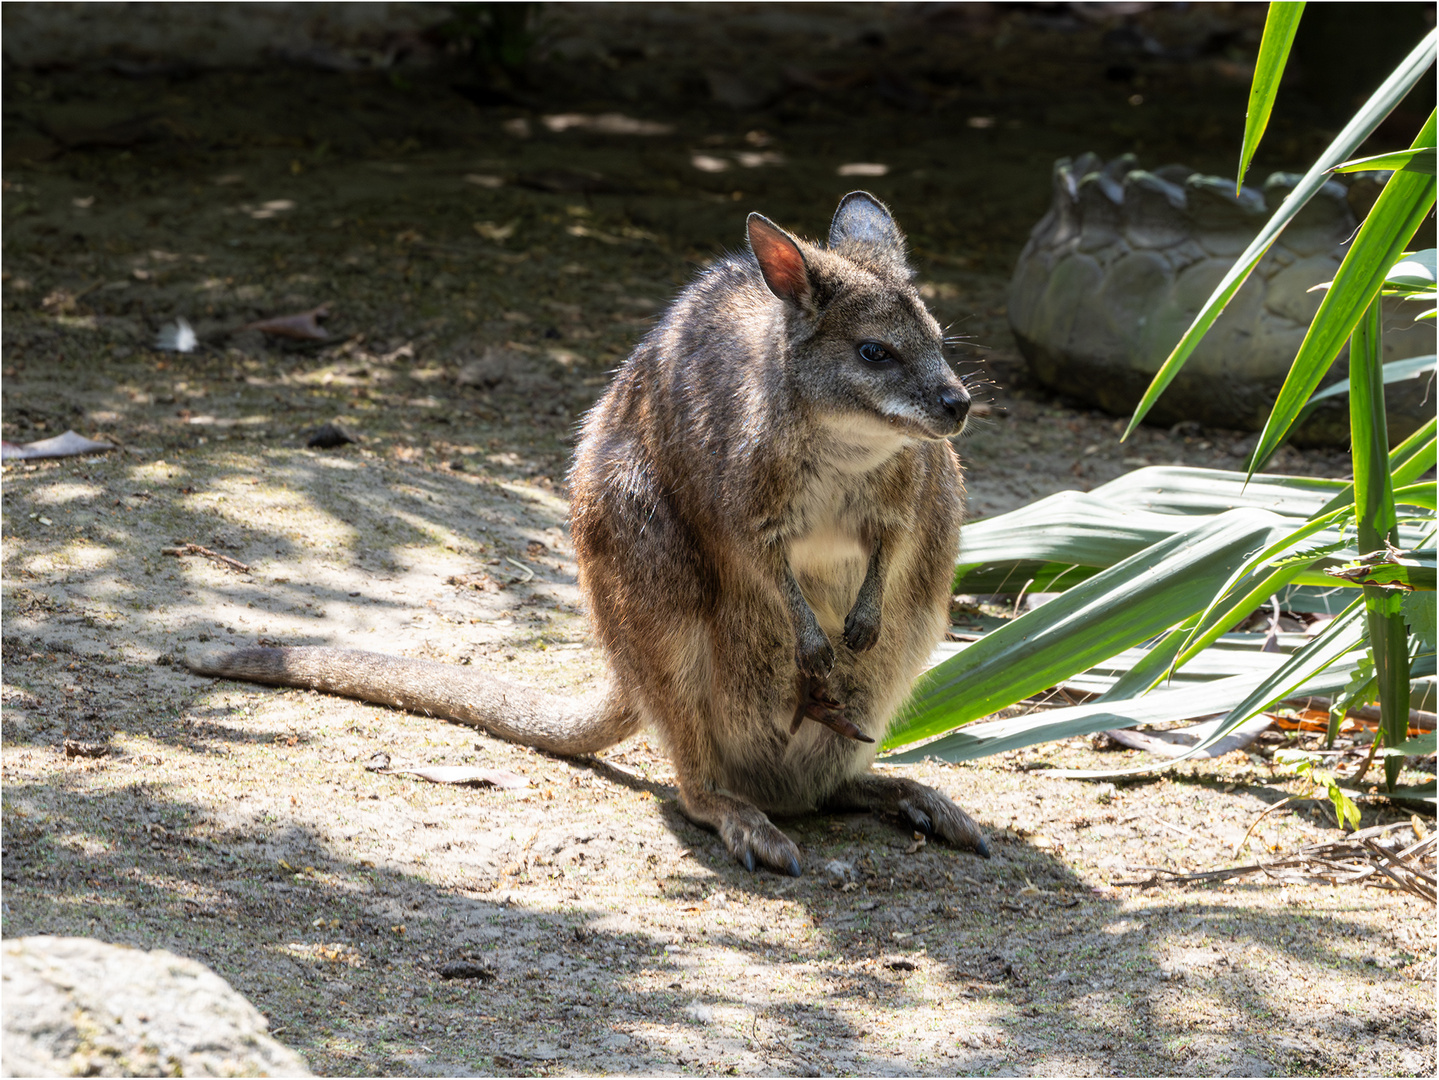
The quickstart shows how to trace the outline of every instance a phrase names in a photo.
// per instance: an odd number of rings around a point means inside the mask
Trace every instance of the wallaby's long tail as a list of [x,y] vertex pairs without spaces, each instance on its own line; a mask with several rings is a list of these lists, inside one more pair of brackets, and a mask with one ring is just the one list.
[[640,725],[639,717],[610,690],[574,698],[561,698],[452,665],[368,652],[321,647],[268,648],[250,647],[207,654],[184,662],[193,673],[273,685],[313,689],[474,725],[509,741],[562,755],[577,755],[602,750],[633,734]]

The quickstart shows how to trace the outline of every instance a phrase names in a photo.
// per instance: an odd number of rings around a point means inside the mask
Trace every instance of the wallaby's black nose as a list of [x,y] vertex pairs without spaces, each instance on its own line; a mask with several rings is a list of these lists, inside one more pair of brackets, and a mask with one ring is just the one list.
[[967,392],[961,387],[943,389],[939,395],[939,402],[942,409],[958,423],[964,420],[970,407],[970,398]]

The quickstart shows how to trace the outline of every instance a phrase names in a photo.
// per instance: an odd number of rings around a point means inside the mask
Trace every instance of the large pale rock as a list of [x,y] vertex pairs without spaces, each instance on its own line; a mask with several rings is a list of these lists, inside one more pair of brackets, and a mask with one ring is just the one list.
[[[1246,188],[1236,195],[1233,183],[1176,165],[1145,172],[1129,154],[1106,163],[1091,153],[1055,163],[1051,209],[1034,229],[1013,274],[1008,310],[1011,326],[1036,378],[1056,390],[1119,415],[1131,412],[1161,365],[1232,264],[1299,181],[1297,174],[1273,173],[1260,190]],[[1347,184],[1330,181],[1310,200],[1246,281],[1149,415],[1163,425],[1191,419],[1215,428],[1260,429],[1323,297],[1313,286],[1333,279],[1361,217],[1383,177],[1361,174]],[[1390,360],[1435,352],[1434,325],[1412,321],[1421,306],[1395,301],[1385,307],[1385,359]],[[1432,415],[1433,405],[1421,381],[1391,385],[1386,396],[1391,441],[1408,435]],[[1341,397],[1322,406],[1297,436],[1301,443],[1346,444],[1348,436],[1347,405]],[[1326,385],[1347,375],[1347,349],[1324,380]]]
[[0,1008],[4,1017],[0,1038],[0,1074],[11,1076],[312,1076],[301,1057],[266,1034],[267,1020],[223,979],[203,965],[162,950],[147,951],[108,944],[91,939],[40,936],[5,940],[0,951]]

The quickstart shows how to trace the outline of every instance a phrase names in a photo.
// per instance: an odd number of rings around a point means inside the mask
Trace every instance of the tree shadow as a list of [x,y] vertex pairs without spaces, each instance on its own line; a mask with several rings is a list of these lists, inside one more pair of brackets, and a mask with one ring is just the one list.
[[[1170,1061],[1169,1072],[1220,1075],[1267,1060],[1277,1070],[1329,1067],[1350,1058],[1325,1048],[1318,1030],[1420,1046],[1431,1015],[1347,1009],[1342,1001],[1317,1008],[1315,1037],[1287,1032],[1276,1042],[1263,1031],[1283,981],[1324,974],[1365,982],[1377,994],[1404,977],[1382,957],[1360,960],[1335,942],[1370,934],[1347,893],[1318,910],[1256,911],[1197,891],[1134,911],[1097,893],[1056,858],[1014,839],[997,842],[989,865],[946,851],[909,853],[869,814],[785,823],[806,851],[808,876],[799,880],[749,873],[733,864],[715,838],[685,821],[669,801],[659,806],[663,828],[683,852],[654,879],[662,908],[647,930],[626,927],[614,903],[593,903],[581,882],[556,906],[531,886],[582,864],[591,825],[554,821],[531,846],[517,826],[524,803],[489,807],[494,842],[477,857],[448,857],[438,844],[419,856],[377,844],[337,843],[336,829],[320,829],[267,807],[201,805],[142,779],[103,790],[62,778],[6,784],[5,845],[7,934],[79,934],[144,948],[162,947],[207,962],[272,1020],[277,1036],[331,1069],[407,1074],[742,1067],[758,1072],[965,1072],[973,1075],[1058,1063],[1123,1071],[1125,1063]],[[414,808],[402,793],[379,796],[386,821],[418,813],[421,833],[448,806],[459,809],[478,794],[442,791],[440,807]],[[876,1037],[886,1016],[928,1010],[932,1027],[899,1047]],[[655,845],[656,822],[601,841],[597,883],[604,880],[604,850]],[[664,798],[668,789],[624,774],[603,780]],[[848,888],[815,865],[848,860],[857,870]]]

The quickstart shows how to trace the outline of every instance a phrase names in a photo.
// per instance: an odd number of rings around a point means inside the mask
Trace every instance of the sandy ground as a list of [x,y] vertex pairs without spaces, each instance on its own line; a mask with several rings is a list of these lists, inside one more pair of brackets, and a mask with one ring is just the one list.
[[[750,208],[813,235],[854,180],[834,175],[840,163],[885,161],[891,173],[867,180],[912,232],[924,287],[939,316],[973,338],[954,358],[984,392],[991,414],[961,443],[975,516],[994,515],[1060,489],[1091,487],[1145,462],[1238,466],[1247,436],[1233,431],[1147,430],[1120,446],[1114,419],[1071,407],[1028,384],[1004,323],[1004,289],[1012,259],[1047,200],[1049,162],[1060,153],[1141,147],[1169,160],[1183,130],[1189,161],[1218,169],[1229,154],[1245,84],[1214,58],[1146,70],[1153,113],[1128,105],[1132,84],[1109,85],[1106,28],[1057,29],[1014,17],[970,27],[834,14],[830,43],[763,101],[733,103],[711,71],[764,68],[747,15],[711,25],[659,6],[650,17],[555,28],[573,56],[518,103],[473,105],[438,68],[340,74],[293,67],[126,75],[92,68],[5,71],[4,437],[23,442],[71,429],[124,446],[107,456],[4,467],[3,934],[83,934],[195,956],[233,982],[319,1073],[437,1075],[574,1073],[1432,1075],[1435,1065],[1433,908],[1370,889],[1265,885],[1138,888],[1145,870],[1223,867],[1257,814],[1298,787],[1269,763],[1274,745],[1112,788],[1037,775],[1050,765],[1128,764],[1134,755],[1063,743],[956,767],[927,762],[903,771],[951,792],[992,835],[990,862],[926,844],[868,815],[783,822],[806,853],[800,880],[746,873],[677,811],[669,766],[644,737],[583,762],[549,758],[453,725],[344,700],[195,679],[176,664],[185,653],[230,642],[339,643],[474,665],[567,694],[589,684],[601,665],[577,601],[563,480],[575,421],[668,297],[718,250],[738,244]],[[382,753],[396,766],[446,762],[508,769],[530,780],[523,790],[442,787],[366,769]],[[1252,847],[1281,851],[1337,832],[1319,804],[1298,800],[1261,824]],[[329,303],[328,342],[290,347],[237,326]],[[544,115],[621,113],[675,126],[666,136],[549,129]],[[954,64],[956,81],[883,82],[885,56]],[[159,324],[179,315],[193,322],[206,347],[183,358],[151,348]],[[1339,476],[1341,454],[1285,452],[1279,470]],[[327,451],[304,445],[315,426],[338,419],[360,442]],[[763,30],[799,56],[814,15]],[[1373,802],[1363,823],[1409,822],[1410,810]],[[233,561],[165,553],[191,542]],[[1076,81],[1063,101],[1051,89],[1061,67]],[[724,172],[695,167],[696,154],[725,159]]]

